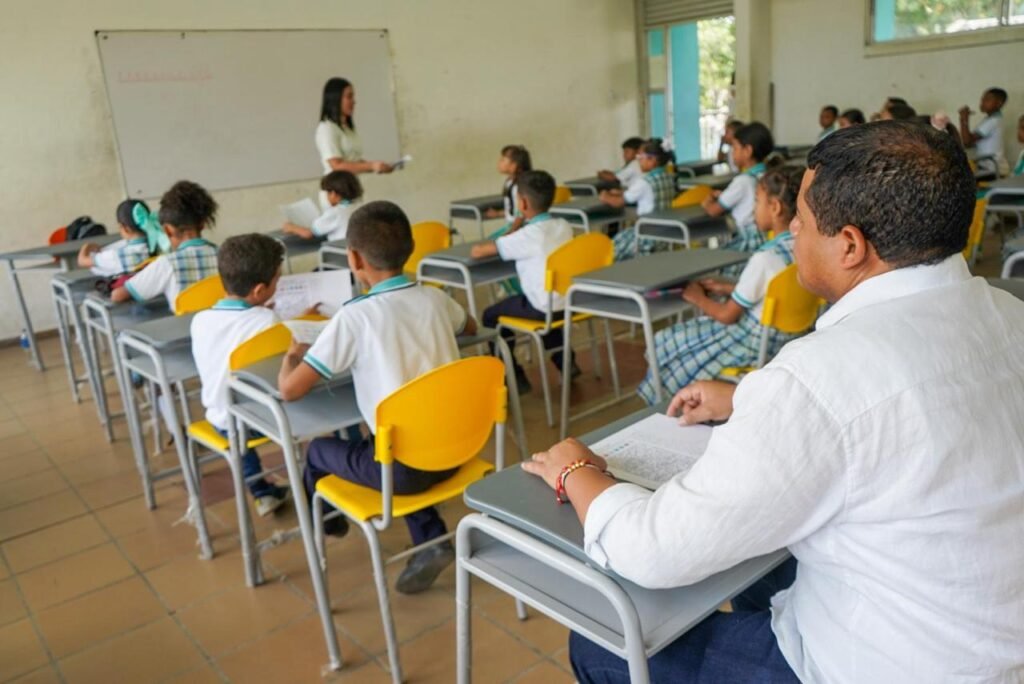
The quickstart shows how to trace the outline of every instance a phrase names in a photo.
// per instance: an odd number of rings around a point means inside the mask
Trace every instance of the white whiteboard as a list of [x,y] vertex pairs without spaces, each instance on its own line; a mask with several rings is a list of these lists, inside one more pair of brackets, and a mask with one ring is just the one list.
[[400,156],[388,35],[384,30],[272,30],[264,31],[119,31],[96,33],[126,190],[130,197],[158,197],[177,180],[189,179],[215,190],[318,178],[323,171],[314,142],[324,84],[329,77],[342,76],[354,84],[357,103],[353,118],[367,159],[398,160]]

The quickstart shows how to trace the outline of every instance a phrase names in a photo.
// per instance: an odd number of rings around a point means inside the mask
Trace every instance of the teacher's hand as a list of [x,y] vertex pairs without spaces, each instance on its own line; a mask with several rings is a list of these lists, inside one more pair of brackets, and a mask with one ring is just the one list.
[[393,170],[393,166],[385,162],[379,161],[371,162],[371,167],[374,173],[381,174],[390,174]]
[[723,421],[729,418],[733,410],[732,398],[737,385],[720,381],[697,381],[677,392],[670,403],[666,414],[671,417],[679,417],[679,425],[693,425],[710,421]]

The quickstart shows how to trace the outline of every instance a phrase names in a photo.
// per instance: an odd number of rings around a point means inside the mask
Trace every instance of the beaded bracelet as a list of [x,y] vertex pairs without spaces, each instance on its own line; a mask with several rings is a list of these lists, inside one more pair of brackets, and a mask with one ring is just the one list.
[[565,466],[560,472],[557,478],[555,491],[556,495],[556,500],[561,504],[570,503],[565,489],[565,482],[568,475],[582,468],[587,467],[597,470],[603,474],[607,474],[607,471],[602,469],[590,459],[580,459]]

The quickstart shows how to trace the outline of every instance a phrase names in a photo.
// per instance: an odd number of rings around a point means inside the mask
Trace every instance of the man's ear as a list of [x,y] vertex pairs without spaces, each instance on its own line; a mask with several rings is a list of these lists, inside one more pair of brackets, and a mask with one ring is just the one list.
[[849,270],[860,268],[868,261],[877,256],[873,247],[858,227],[849,224],[842,227],[836,236],[840,253],[840,263],[843,268]]

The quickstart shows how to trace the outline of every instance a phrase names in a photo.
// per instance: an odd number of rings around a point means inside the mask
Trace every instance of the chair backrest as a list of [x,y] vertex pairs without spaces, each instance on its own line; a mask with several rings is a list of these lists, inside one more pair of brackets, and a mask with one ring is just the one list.
[[495,423],[505,423],[507,408],[504,364],[493,356],[477,356],[458,360],[435,369],[405,384],[380,402],[376,410],[377,429],[375,442],[376,460],[386,464],[397,460],[408,467],[429,471],[440,471],[459,467],[478,455],[487,442]]
[[291,343],[292,337],[291,331],[281,322],[262,331],[236,347],[232,352],[229,358],[229,367],[231,371],[246,367],[264,359],[287,352]]
[[697,185],[686,190],[679,194],[672,202],[672,208],[680,208],[688,206],[700,205],[705,199],[711,195],[712,190],[710,186],[702,185]]
[[572,199],[572,193],[569,187],[563,186],[557,186],[555,190],[555,194],[551,205],[556,205],[566,203]]
[[412,232],[414,244],[414,250],[405,264],[403,270],[407,273],[415,273],[420,260],[431,253],[451,247],[451,230],[445,223],[433,221],[415,223],[412,227]]
[[806,331],[814,324],[823,300],[806,290],[798,281],[796,264],[791,264],[772,279],[767,288],[761,320],[762,324],[771,327],[784,333],[794,334]]
[[972,223],[970,227],[967,243],[963,251],[963,255],[970,265],[974,263],[978,248],[983,240],[984,234],[986,214],[987,199],[978,199],[975,206]]
[[579,235],[549,254],[546,263],[546,290],[563,295],[567,292],[575,276],[611,265],[614,260],[614,249],[612,240],[603,234],[594,232]]
[[174,302],[174,311],[176,315],[183,315],[211,308],[215,303],[227,295],[219,275],[215,274],[198,281],[179,293]]

